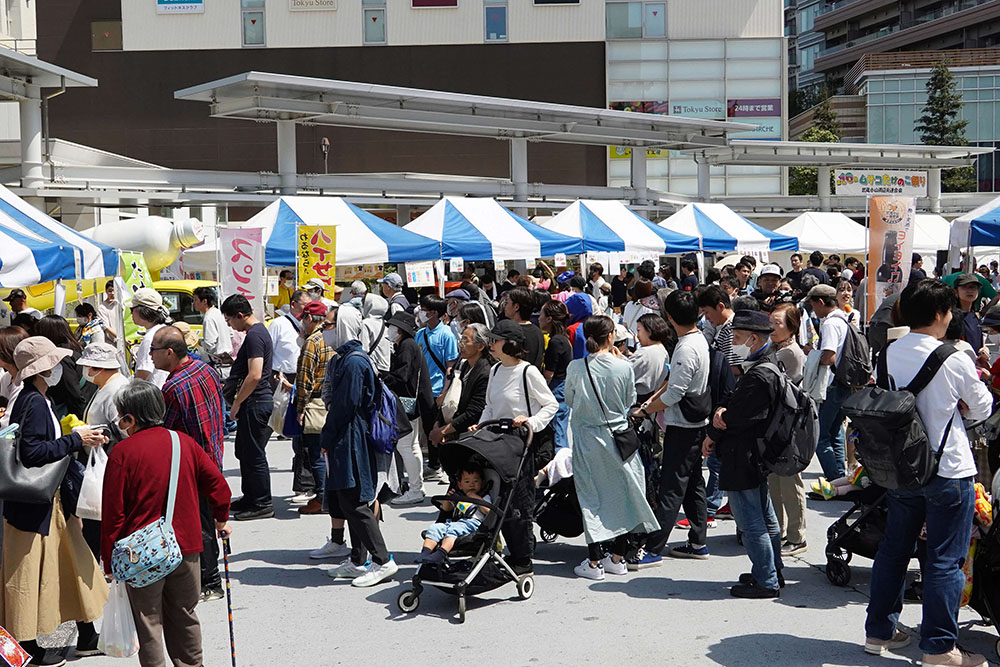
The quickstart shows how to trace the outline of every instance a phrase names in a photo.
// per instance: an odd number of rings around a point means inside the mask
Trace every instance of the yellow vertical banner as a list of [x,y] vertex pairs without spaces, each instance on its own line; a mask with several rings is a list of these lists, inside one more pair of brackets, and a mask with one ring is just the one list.
[[915,201],[914,197],[892,196],[872,196],[868,198],[869,228],[868,260],[866,270],[868,290],[867,295],[868,317],[872,315],[886,297],[902,291],[908,281],[911,261],[915,216]]
[[318,279],[329,288],[333,286],[336,276],[336,227],[321,225],[297,225],[298,246],[297,253],[297,270],[298,284],[303,285],[311,279]]

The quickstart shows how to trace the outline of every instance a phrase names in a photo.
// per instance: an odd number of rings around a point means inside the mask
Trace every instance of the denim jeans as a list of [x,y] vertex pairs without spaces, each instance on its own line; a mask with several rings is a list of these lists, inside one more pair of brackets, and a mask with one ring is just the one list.
[[719,475],[722,465],[714,451],[704,460],[709,471],[708,480],[706,486],[706,500],[709,518],[713,518],[718,510],[722,507],[725,496],[725,492],[719,488]]
[[759,585],[772,591],[779,588],[777,573],[782,568],[781,553],[781,531],[771,501],[767,484],[763,482],[760,486],[742,491],[729,491],[729,502],[737,525],[743,533],[743,544],[752,563],[752,575]]
[[300,438],[304,451],[305,458],[314,480],[314,489],[318,499],[322,502],[324,498],[326,473],[326,463],[322,453],[322,442],[320,434],[303,434]]
[[841,478],[845,475],[845,440],[843,427],[844,417],[842,409],[843,403],[851,393],[851,389],[838,384],[835,382],[828,387],[826,398],[821,404],[819,410],[819,434],[816,452],[817,457],[822,467],[824,476],[830,481]]
[[554,384],[550,384],[549,387],[554,397],[558,403],[558,409],[551,423],[554,434],[556,449],[564,448],[569,446],[568,435],[567,429],[570,413],[570,408],[565,402],[565,379]]
[[269,423],[274,403],[269,399],[255,401],[251,399],[242,404],[237,415],[237,431],[235,441],[235,454],[240,464],[241,483],[245,504],[249,507],[272,507],[270,473],[266,453],[266,446],[271,434]]
[[456,521],[448,520],[442,523],[435,523],[428,527],[425,533],[425,539],[429,539],[439,543],[447,537],[455,538],[475,533],[478,529],[481,523],[479,520],[469,519],[461,519]]
[[889,490],[886,528],[872,568],[870,602],[867,610],[866,633],[868,637],[885,640],[893,637],[902,607],[906,571],[922,526],[926,523],[927,562],[923,570],[923,606],[920,647],[925,654],[939,654],[951,651],[957,641],[958,627],[957,618],[965,577],[961,569],[969,549],[975,497],[974,478],[949,479],[938,476],[926,486],[916,491]]

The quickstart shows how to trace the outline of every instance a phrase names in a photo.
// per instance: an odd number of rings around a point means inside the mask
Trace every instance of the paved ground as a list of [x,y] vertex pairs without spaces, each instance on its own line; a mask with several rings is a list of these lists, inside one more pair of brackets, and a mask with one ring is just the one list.
[[[238,664],[245,666],[390,664],[425,665],[472,661],[478,665],[546,665],[635,664],[755,666],[885,665],[919,661],[921,654],[915,644],[890,659],[867,656],[861,649],[871,561],[857,559],[850,588],[830,586],[822,570],[826,527],[848,508],[848,503],[809,501],[809,552],[786,562],[787,585],[779,600],[753,601],[731,599],[727,589],[741,572],[749,571],[749,561],[736,541],[733,521],[723,521],[709,532],[710,561],[665,560],[664,566],[598,582],[579,580],[571,570],[586,554],[582,538],[537,546],[535,593],[531,600],[519,601],[511,584],[470,602],[466,624],[458,626],[456,599],[433,589],[425,592],[416,615],[402,615],[395,602],[413,571],[412,560],[420,545],[419,532],[435,515],[431,505],[388,510],[383,534],[401,569],[395,580],[372,589],[357,589],[324,576],[332,564],[308,560],[308,551],[322,544],[330,526],[326,516],[301,517],[287,503],[291,486],[289,442],[271,441],[270,451],[277,518],[235,525],[231,566]],[[225,600],[198,606],[204,634],[205,667],[226,667],[230,662]],[[961,646],[984,653],[996,663],[996,629],[979,624],[976,613],[963,609]],[[81,660],[88,667],[136,666],[139,661],[100,657]],[[908,604],[901,621],[911,629],[920,622],[920,607]],[[239,496],[239,482],[236,461],[227,455],[227,476]],[[69,644],[69,625],[49,645]]]

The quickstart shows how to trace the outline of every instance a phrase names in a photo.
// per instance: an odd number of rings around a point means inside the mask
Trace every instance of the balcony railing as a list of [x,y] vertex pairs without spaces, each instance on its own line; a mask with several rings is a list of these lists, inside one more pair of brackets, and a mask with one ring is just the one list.
[[36,46],[36,39],[14,38],[0,38],[0,47],[13,50],[26,55],[33,56],[37,55]]
[[1000,48],[981,48],[979,49],[963,49],[875,53],[863,55],[844,78],[845,90],[848,94],[857,94],[856,83],[865,71],[903,70],[908,69],[928,69],[941,62],[950,67],[967,67],[1000,66]]
[[892,26],[886,26],[875,32],[861,36],[852,40],[823,49],[820,54],[820,57],[832,54],[849,48],[885,37],[902,29],[897,25]]

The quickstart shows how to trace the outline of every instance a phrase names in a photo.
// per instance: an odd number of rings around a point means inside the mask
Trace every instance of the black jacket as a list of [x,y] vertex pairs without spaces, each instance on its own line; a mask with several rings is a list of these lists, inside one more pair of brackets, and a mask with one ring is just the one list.
[[766,360],[777,364],[774,349],[770,347],[738,378],[736,386],[726,405],[723,420],[727,425],[727,430],[719,430],[709,425],[708,434],[716,443],[716,453],[722,464],[719,482],[720,489],[730,491],[742,491],[757,487],[768,477],[760,462],[757,452],[757,441],[766,426],[777,391],[775,375],[758,367]]
[[384,376],[384,383],[395,395],[402,397],[417,397],[418,412],[419,416],[433,415],[436,409],[431,387],[430,376],[425,357],[418,343],[412,337],[407,337],[395,344],[395,349],[391,359],[389,372]]
[[481,356],[474,366],[470,367],[465,360],[461,364],[462,390],[457,410],[451,424],[457,433],[463,433],[472,425],[478,424],[486,403],[486,394],[489,378],[491,363],[485,356]]

